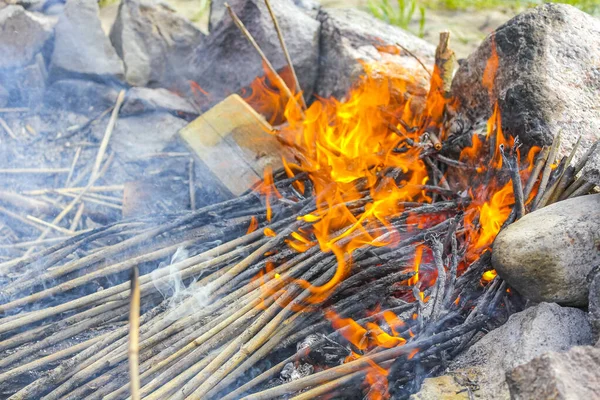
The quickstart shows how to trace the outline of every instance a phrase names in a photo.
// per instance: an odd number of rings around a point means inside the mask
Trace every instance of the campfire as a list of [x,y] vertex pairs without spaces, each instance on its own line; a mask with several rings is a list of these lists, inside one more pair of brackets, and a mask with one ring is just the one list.
[[[358,60],[360,72],[342,97],[307,96],[286,42],[286,33],[269,1],[261,2],[262,15],[270,19],[285,66],[275,67],[243,17],[244,6],[226,5],[222,18],[237,30],[217,27],[210,37],[235,33],[256,56],[253,61],[265,71],[236,93],[224,96],[196,80],[186,79],[187,105],[166,101],[163,106],[186,120],[179,131],[176,148],[159,152],[147,169],[164,170],[165,159],[182,157],[187,183],[182,186],[190,206],[177,209],[176,192],[158,209],[155,188],[147,179],[111,185],[112,144],[125,114],[149,104],[144,98],[135,99],[128,88],[118,90],[112,106],[71,131],[81,135],[104,123],[87,167],[77,167],[85,147],[80,145],[69,168],[36,171],[40,174],[69,174],[63,187],[0,191],[1,204],[33,209],[60,207],[49,221],[2,207],[11,235],[1,246],[6,255],[1,263],[0,394],[11,399],[101,398],[106,399],[224,399],[407,398],[419,392],[428,378],[444,375],[448,365],[533,303],[549,301],[582,307],[580,300],[549,300],[543,289],[535,300],[523,282],[513,283],[507,253],[521,251],[509,243],[515,228],[535,215],[579,199],[592,198],[590,220],[597,218],[597,187],[592,174],[599,147],[582,136],[573,141],[566,131],[536,142],[513,129],[505,114],[515,115],[501,96],[504,31],[490,35],[478,81],[484,112],[457,93],[452,80],[458,66],[447,31],[442,33],[432,61],[398,43],[375,43],[380,60]],[[33,238],[10,228],[15,221],[35,229]],[[2,117],[0,124],[13,141],[22,140]],[[478,386],[467,382],[457,395],[473,396]],[[11,118],[31,111],[13,107],[0,110]],[[111,33],[113,37],[131,28],[119,24]],[[37,173],[13,168],[1,171],[6,174]],[[127,45],[124,41],[119,54],[127,64]],[[204,190],[195,189],[199,167]],[[105,215],[103,223],[94,223],[97,214]]]

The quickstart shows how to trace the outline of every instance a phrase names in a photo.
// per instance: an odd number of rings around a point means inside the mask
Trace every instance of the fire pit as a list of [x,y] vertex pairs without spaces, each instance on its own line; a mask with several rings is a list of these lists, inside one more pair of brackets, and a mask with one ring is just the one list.
[[[570,23],[585,21],[583,30],[600,33],[600,22],[569,6],[547,5],[525,12],[498,29],[459,68],[446,31],[435,47],[359,12],[326,10],[285,0],[214,2],[208,37],[166,6],[124,0],[108,36],[102,31],[96,1],[68,0],[57,18],[25,4],[0,7],[0,26],[27,28],[32,35],[0,45],[12,58],[0,66],[0,126],[4,130],[1,173],[8,177],[0,193],[2,233],[0,273],[0,397],[14,399],[108,399],[443,398],[445,393],[463,398],[549,398],[548,386],[561,395],[591,396],[588,387],[573,389],[577,375],[546,374],[541,382],[530,369],[561,368],[561,361],[595,366],[600,350],[581,346],[566,353],[535,358],[548,351],[566,351],[576,345],[591,345],[600,319],[600,236],[598,99],[581,88],[581,79],[600,88],[599,55],[580,46],[574,49],[583,78],[570,72],[554,75],[572,44],[554,40],[558,36],[582,39]],[[535,71],[546,61],[552,68],[540,83],[520,69],[522,61]],[[583,106],[571,104],[562,94],[582,96]],[[552,78],[562,82],[565,89],[554,88]]]

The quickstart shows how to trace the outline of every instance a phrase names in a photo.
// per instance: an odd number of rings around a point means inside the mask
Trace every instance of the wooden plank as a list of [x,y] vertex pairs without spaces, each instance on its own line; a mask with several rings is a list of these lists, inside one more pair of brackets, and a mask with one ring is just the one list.
[[224,100],[180,130],[179,135],[187,145],[233,195],[239,195],[245,191],[262,178],[264,168],[269,164],[275,169],[282,167],[281,158],[284,153],[283,147],[271,133],[273,128],[262,116],[255,111],[239,96],[234,94]]

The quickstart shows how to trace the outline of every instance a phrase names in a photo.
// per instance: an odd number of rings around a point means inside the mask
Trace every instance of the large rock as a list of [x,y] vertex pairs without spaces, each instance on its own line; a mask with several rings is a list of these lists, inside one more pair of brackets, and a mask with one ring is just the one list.
[[[215,27],[202,46],[196,48],[188,79],[196,82],[208,95],[207,104],[216,103],[229,94],[236,92],[252,83],[256,77],[264,75],[261,58],[240,31],[228,15]],[[277,17],[301,86],[307,99],[312,93],[317,75],[319,53],[319,23],[296,7],[291,0],[281,0],[272,3],[273,10]],[[233,9],[246,26],[275,68],[281,71],[287,65],[271,19],[263,0],[239,0],[231,3]]]
[[111,86],[87,80],[71,79],[65,79],[52,83],[47,89],[45,95],[45,103],[58,109],[64,109],[85,115],[98,115],[110,107],[114,106],[118,95],[118,90]]
[[[119,118],[116,124],[112,135],[110,144],[111,148],[116,154],[118,158],[124,162],[134,162],[161,152],[173,141],[176,133],[187,124],[186,120],[175,117],[167,112],[154,112]],[[100,127],[93,133],[99,141],[104,133],[104,127]]]
[[587,182],[594,183],[595,185],[600,186],[600,141],[595,146],[586,163],[582,171],[583,177]]
[[190,21],[179,15],[164,4],[158,4],[134,0],[122,0],[119,9],[117,18],[110,32],[110,38],[112,43],[124,62],[126,79],[129,84],[136,86],[170,87],[181,72],[182,68],[186,67],[190,63],[189,56],[202,41],[204,36]]
[[[225,5],[227,3],[231,4],[235,1],[219,0],[211,0],[210,5],[209,32],[211,31],[220,23],[223,18],[228,18],[228,14]],[[316,17],[320,6],[319,2],[315,0],[293,0],[293,2],[298,8],[314,18]]]
[[588,346],[582,346],[573,348],[565,353],[550,352],[516,368],[507,374],[507,380],[512,400],[537,400],[542,399],[565,400],[594,399],[600,398],[600,349]]
[[493,245],[492,264],[501,276],[523,296],[535,302],[555,302],[565,305],[584,306],[588,304],[589,284],[586,278],[592,269],[600,264],[600,193],[570,199],[550,205],[525,216],[499,233]]
[[55,45],[51,60],[50,71],[51,78],[55,80],[73,77],[91,79],[100,81],[122,79],[124,75],[123,64],[109,40],[103,32],[99,18],[99,8],[96,0],[67,0],[64,10],[55,29]]
[[127,115],[140,114],[148,112],[161,111],[166,111],[178,117],[194,117],[198,116],[198,111],[186,100],[174,93],[162,88],[155,89],[134,87],[128,91],[119,115]]
[[[578,151],[578,157],[596,140],[600,139],[600,98],[598,94],[600,88],[600,21],[569,5],[557,4],[546,4],[520,14],[497,29],[493,35],[488,36],[478,49],[459,68],[453,82],[453,93],[460,100],[462,113],[467,114],[472,121],[488,118],[492,114],[493,103],[498,102],[501,112],[504,132],[519,137],[525,145],[549,145],[557,133],[562,131],[562,154],[567,154],[581,134],[583,142]],[[483,77],[487,62],[492,53],[492,44],[495,40],[499,62],[491,97],[483,83]]]
[[364,71],[362,62],[389,62],[397,65],[402,68],[388,71],[395,77],[411,82],[416,82],[411,91],[415,94],[425,95],[423,87],[427,86],[428,77],[416,59],[403,51],[398,51],[394,44],[398,43],[405,47],[427,64],[432,66],[436,47],[399,28],[391,26],[364,12],[354,9],[332,9],[320,11],[318,19],[322,22],[321,30],[319,72],[316,94],[322,97],[333,97],[340,98],[346,95],[351,86]]
[[549,351],[564,352],[577,345],[588,345],[592,343],[591,329],[585,312],[578,309],[561,307],[556,304],[543,303],[512,315],[505,324],[490,332],[451,363],[449,371],[459,381],[471,382],[479,386],[479,390],[474,392],[476,397],[491,400],[509,398],[505,377],[505,373]]
[[[52,37],[54,24],[57,23],[55,19],[39,14],[25,11],[21,6],[14,5],[10,5],[0,9],[0,69],[18,68],[30,64],[33,60],[35,55],[43,49]],[[0,71],[0,79],[2,79],[2,74]]]

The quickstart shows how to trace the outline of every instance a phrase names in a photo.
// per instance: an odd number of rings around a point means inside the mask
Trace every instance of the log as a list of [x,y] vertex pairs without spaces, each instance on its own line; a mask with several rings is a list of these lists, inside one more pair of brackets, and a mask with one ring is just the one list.
[[233,195],[237,196],[249,189],[262,178],[265,167],[269,164],[275,169],[282,167],[281,157],[284,153],[283,147],[279,143],[273,134],[274,129],[264,118],[254,110],[239,96],[235,94],[228,97],[182,129],[179,134],[187,146]]

